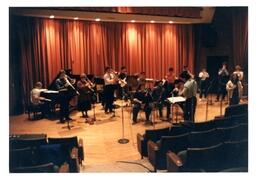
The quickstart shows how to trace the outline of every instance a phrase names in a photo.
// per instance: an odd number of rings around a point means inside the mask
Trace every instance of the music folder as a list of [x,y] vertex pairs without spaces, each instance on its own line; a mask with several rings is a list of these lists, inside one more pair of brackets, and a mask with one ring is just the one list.
[[186,100],[184,97],[180,96],[176,97],[173,97],[167,98],[168,101],[173,104],[183,102],[187,101]]

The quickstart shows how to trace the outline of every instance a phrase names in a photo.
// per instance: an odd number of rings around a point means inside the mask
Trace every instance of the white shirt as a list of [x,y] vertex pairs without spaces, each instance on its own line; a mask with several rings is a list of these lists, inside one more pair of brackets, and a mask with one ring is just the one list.
[[239,80],[242,81],[243,79],[244,74],[243,71],[235,71],[232,73],[237,75]]
[[206,80],[206,78],[209,78],[209,74],[206,72],[200,72],[199,74],[199,78],[201,78],[201,80]]
[[32,104],[36,105],[41,104],[41,101],[40,100],[44,98],[42,97],[40,97],[40,93],[43,91],[47,90],[48,89],[43,89],[33,88],[31,91],[31,93],[30,100]]
[[104,79],[105,85],[109,85],[117,83],[115,82],[117,81],[113,78],[115,77],[113,73],[105,73],[103,77]]

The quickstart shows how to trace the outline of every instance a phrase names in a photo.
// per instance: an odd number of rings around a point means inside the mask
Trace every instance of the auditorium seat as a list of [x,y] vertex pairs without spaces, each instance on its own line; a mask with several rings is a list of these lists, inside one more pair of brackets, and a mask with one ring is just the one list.
[[40,165],[26,166],[22,167],[14,168],[12,172],[15,173],[52,173],[56,172],[56,169],[58,172],[58,169],[55,168],[53,163],[48,163]]
[[248,125],[246,124],[239,124],[232,126],[228,127],[218,128],[216,129],[218,130],[222,133],[223,141],[237,141],[245,139],[248,139]]
[[186,134],[183,134],[175,136],[162,136],[160,140],[156,143],[150,140],[148,142],[148,157],[149,161],[154,167],[154,171],[156,171],[158,169],[166,169],[166,153],[170,150],[175,153],[178,153],[179,151],[186,150],[188,146],[188,137],[189,133],[184,133]]
[[28,147],[34,147],[47,144],[47,135],[45,134],[24,134],[16,135],[14,134],[9,136],[9,141],[10,149],[20,149]]
[[16,168],[22,167],[29,166],[36,164],[36,158],[33,151],[30,147],[25,147],[27,148],[15,149],[10,149],[9,152],[9,166],[10,172],[13,172],[13,169]]
[[219,143],[223,142],[223,139],[221,135],[222,134],[221,131],[214,128],[207,131],[191,132],[188,137],[188,143],[189,141],[188,147],[193,148],[200,148],[207,147],[219,144]]
[[225,110],[225,117],[233,116],[235,115],[248,114],[248,104],[238,104],[236,105],[232,105],[228,106]]
[[177,154],[179,155],[176,155],[172,152],[168,152],[167,155],[167,171],[172,172],[216,172],[220,170],[219,165],[221,161],[221,157],[219,157],[219,155],[223,150],[223,144],[221,143],[216,145],[204,148],[187,148],[187,150],[182,151]]
[[174,152],[169,151],[167,154],[167,171],[170,172],[248,172],[248,140],[242,140],[240,141],[230,142],[226,142],[205,148],[188,148],[187,150],[179,152],[177,156]]
[[222,157],[224,159],[221,164],[222,166],[222,170],[225,170],[233,168],[238,168],[242,167],[244,168],[248,168],[248,140],[241,140],[239,141],[229,142],[225,142],[224,145],[225,146]]
[[69,150],[70,152],[75,146],[78,150],[78,154],[79,164],[82,165],[82,161],[84,160],[84,148],[83,141],[82,139],[78,139],[78,137],[76,136],[72,137],[58,138],[48,138],[48,143],[51,144],[64,144]]
[[[70,152],[64,144],[48,144],[44,145],[41,145],[33,148],[27,147],[29,148],[10,150],[10,172],[16,173],[17,172],[26,172],[31,173],[36,172],[60,172],[58,171],[67,172],[79,172],[78,156],[78,152],[74,149]],[[44,166],[50,163],[54,164],[51,168],[49,165]],[[51,170],[54,169],[55,167],[55,171]],[[43,169],[42,171],[40,170]]]
[[137,136],[137,148],[140,154],[141,154],[141,158],[148,156],[147,147],[147,142],[150,140],[154,142],[158,141],[161,137],[162,136],[168,136],[168,135],[170,128],[168,127],[164,128],[158,129],[148,129],[146,130],[144,135],[142,135],[138,133]]

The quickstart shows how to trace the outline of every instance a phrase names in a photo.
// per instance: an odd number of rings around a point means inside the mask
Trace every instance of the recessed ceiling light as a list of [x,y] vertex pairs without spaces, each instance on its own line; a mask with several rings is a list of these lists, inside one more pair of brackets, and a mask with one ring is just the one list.
[[155,21],[153,20],[151,20],[150,23],[155,23]]
[[174,21],[169,21],[170,24],[174,23],[172,22]]
[[100,21],[101,19],[100,18],[96,18],[95,21]]
[[53,15],[51,15],[50,18],[52,19],[56,16]]
[[74,20],[78,20],[79,18],[78,17],[74,17]]
[[134,21],[136,20],[131,20],[132,23],[136,22]]

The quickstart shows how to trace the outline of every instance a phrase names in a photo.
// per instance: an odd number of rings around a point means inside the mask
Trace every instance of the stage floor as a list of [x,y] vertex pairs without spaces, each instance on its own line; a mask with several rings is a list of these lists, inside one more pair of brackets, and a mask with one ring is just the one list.
[[[159,119],[158,112],[153,112],[154,125],[145,124],[145,114],[141,111],[138,116],[138,124],[132,125],[131,107],[123,107],[124,115],[124,138],[129,139],[129,143],[123,144],[117,143],[119,139],[123,138],[122,131],[122,108],[120,107],[116,109],[115,117],[113,114],[105,114],[101,104],[96,104],[95,109],[96,122],[92,125],[85,123],[85,118],[81,118],[81,113],[77,111],[72,111],[71,116],[74,120],[70,124],[74,127],[69,130],[66,128],[67,124],[61,124],[58,119],[52,119],[28,120],[28,115],[26,114],[10,117],[10,134],[40,133],[46,133],[48,137],[62,137],[77,136],[83,139],[84,143],[85,157],[84,165],[89,166],[109,163],[117,161],[131,161],[139,160],[140,156],[136,144],[136,137],[137,133],[143,134],[146,129],[160,128],[173,125],[170,122]],[[206,121],[206,101],[199,101],[196,110],[195,122],[202,122]],[[216,116],[220,115],[220,102],[214,102],[213,104],[208,106],[208,113],[207,120],[211,120]],[[181,112],[179,108],[178,121],[175,114],[174,119],[172,122],[177,122],[182,121],[181,116]],[[119,106],[126,105],[123,101],[118,100],[114,102]],[[224,101],[222,109],[222,114],[223,114],[227,105]],[[89,113],[89,117],[93,117],[93,109]],[[166,114],[166,110],[164,107],[164,117]],[[176,111],[175,107],[173,111]]]

